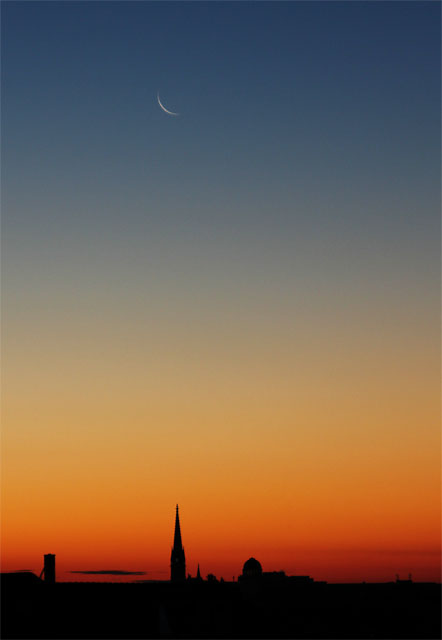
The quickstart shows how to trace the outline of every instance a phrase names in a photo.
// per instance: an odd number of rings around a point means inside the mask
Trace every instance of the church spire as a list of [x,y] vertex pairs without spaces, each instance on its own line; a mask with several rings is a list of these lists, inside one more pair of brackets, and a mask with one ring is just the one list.
[[179,513],[179,508],[177,503],[176,508],[175,528],[174,537],[174,543],[173,548],[176,550],[181,550],[182,548],[181,532],[180,528]]
[[185,555],[182,543],[180,524],[179,517],[179,509],[177,503],[176,508],[175,526],[174,535],[174,540],[171,555],[171,581],[176,582],[181,582],[186,580],[186,574]]

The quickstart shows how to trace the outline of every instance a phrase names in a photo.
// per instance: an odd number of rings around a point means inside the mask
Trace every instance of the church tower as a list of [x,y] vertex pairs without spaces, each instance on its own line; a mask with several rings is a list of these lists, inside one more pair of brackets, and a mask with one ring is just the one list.
[[174,530],[174,542],[171,553],[171,582],[184,582],[186,578],[185,553],[182,544],[179,516],[178,505],[176,505],[175,532]]

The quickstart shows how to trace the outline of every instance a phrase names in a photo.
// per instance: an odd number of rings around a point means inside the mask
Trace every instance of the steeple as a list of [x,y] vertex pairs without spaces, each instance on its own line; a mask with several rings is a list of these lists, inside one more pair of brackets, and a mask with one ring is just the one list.
[[175,528],[174,537],[174,543],[173,548],[177,550],[181,549],[182,547],[181,532],[180,528],[179,513],[179,508],[177,503],[176,508]]
[[174,537],[174,541],[171,553],[171,581],[176,582],[180,582],[185,581],[186,577],[185,555],[183,545],[182,547],[182,542],[179,517],[179,509],[177,503],[176,508],[175,526]]
[[199,564],[198,562],[197,574],[196,578],[197,580],[201,580],[202,578],[201,579],[200,568]]

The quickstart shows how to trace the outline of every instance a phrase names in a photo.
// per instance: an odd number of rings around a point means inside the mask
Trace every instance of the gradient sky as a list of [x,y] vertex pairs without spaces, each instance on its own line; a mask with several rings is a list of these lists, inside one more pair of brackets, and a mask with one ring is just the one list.
[[[428,2],[224,2],[2,2],[2,7],[3,430],[2,570],[41,569],[43,553],[56,553],[59,580],[80,579],[72,570],[148,571],[146,577],[167,578],[176,502],[180,503],[183,539],[189,571],[231,578],[253,554],[265,568],[332,581],[388,580],[411,572],[416,580],[440,580],[440,4]],[[181,116],[167,116],[155,102],[158,89],[165,106]]]

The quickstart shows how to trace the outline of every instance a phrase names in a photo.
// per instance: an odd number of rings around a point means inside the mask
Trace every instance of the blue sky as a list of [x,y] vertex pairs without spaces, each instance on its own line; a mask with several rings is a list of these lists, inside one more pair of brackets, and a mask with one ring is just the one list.
[[[99,289],[131,309],[141,289],[149,291],[153,300],[166,298],[178,316],[188,304],[198,316],[209,304],[234,309],[247,289],[266,305],[287,307],[286,293],[296,289],[328,299],[339,293],[346,300],[374,294],[373,309],[388,298],[433,311],[439,279],[440,62],[439,4],[426,2],[238,3],[5,2],[2,7],[3,19],[3,224],[5,284],[6,310],[27,308],[49,298],[54,315],[41,320],[45,326],[58,325],[66,300],[81,313]],[[155,100],[158,89],[165,105],[181,114],[176,118],[163,114]],[[25,331],[30,315],[20,314]]]
[[[337,199],[343,187],[354,198],[375,191],[382,199],[392,193],[409,202],[410,190],[420,199],[428,193],[438,164],[439,50],[439,6],[434,3],[80,3],[4,3],[3,30],[4,145],[6,198],[17,183],[17,175],[32,182],[22,193],[47,210],[45,197],[74,201],[96,208],[98,202],[109,209],[110,221],[117,217],[108,205],[151,196],[157,204],[163,197],[195,204],[202,199],[207,210],[229,191],[239,204],[248,225],[258,204],[277,193],[282,203],[293,204],[293,189],[301,198],[322,184],[321,191]],[[166,118],[154,101],[158,88],[166,105],[182,114],[179,119]]]
[[[242,295],[238,283],[277,305],[283,301],[277,292],[300,288],[327,298],[337,291],[345,298],[382,290],[382,299],[400,291],[401,305],[414,304],[434,309],[439,253],[440,62],[439,4],[426,2],[236,3],[7,2],[3,4],[3,235],[5,247],[5,295],[23,302],[49,297],[56,312],[64,298],[75,301],[76,292],[114,291],[115,302],[125,289],[129,310],[138,290],[148,287],[152,295],[178,299],[184,290],[196,315],[223,293],[222,306],[235,306]],[[155,102],[158,89],[167,107],[180,113],[177,119],[164,114]]]

